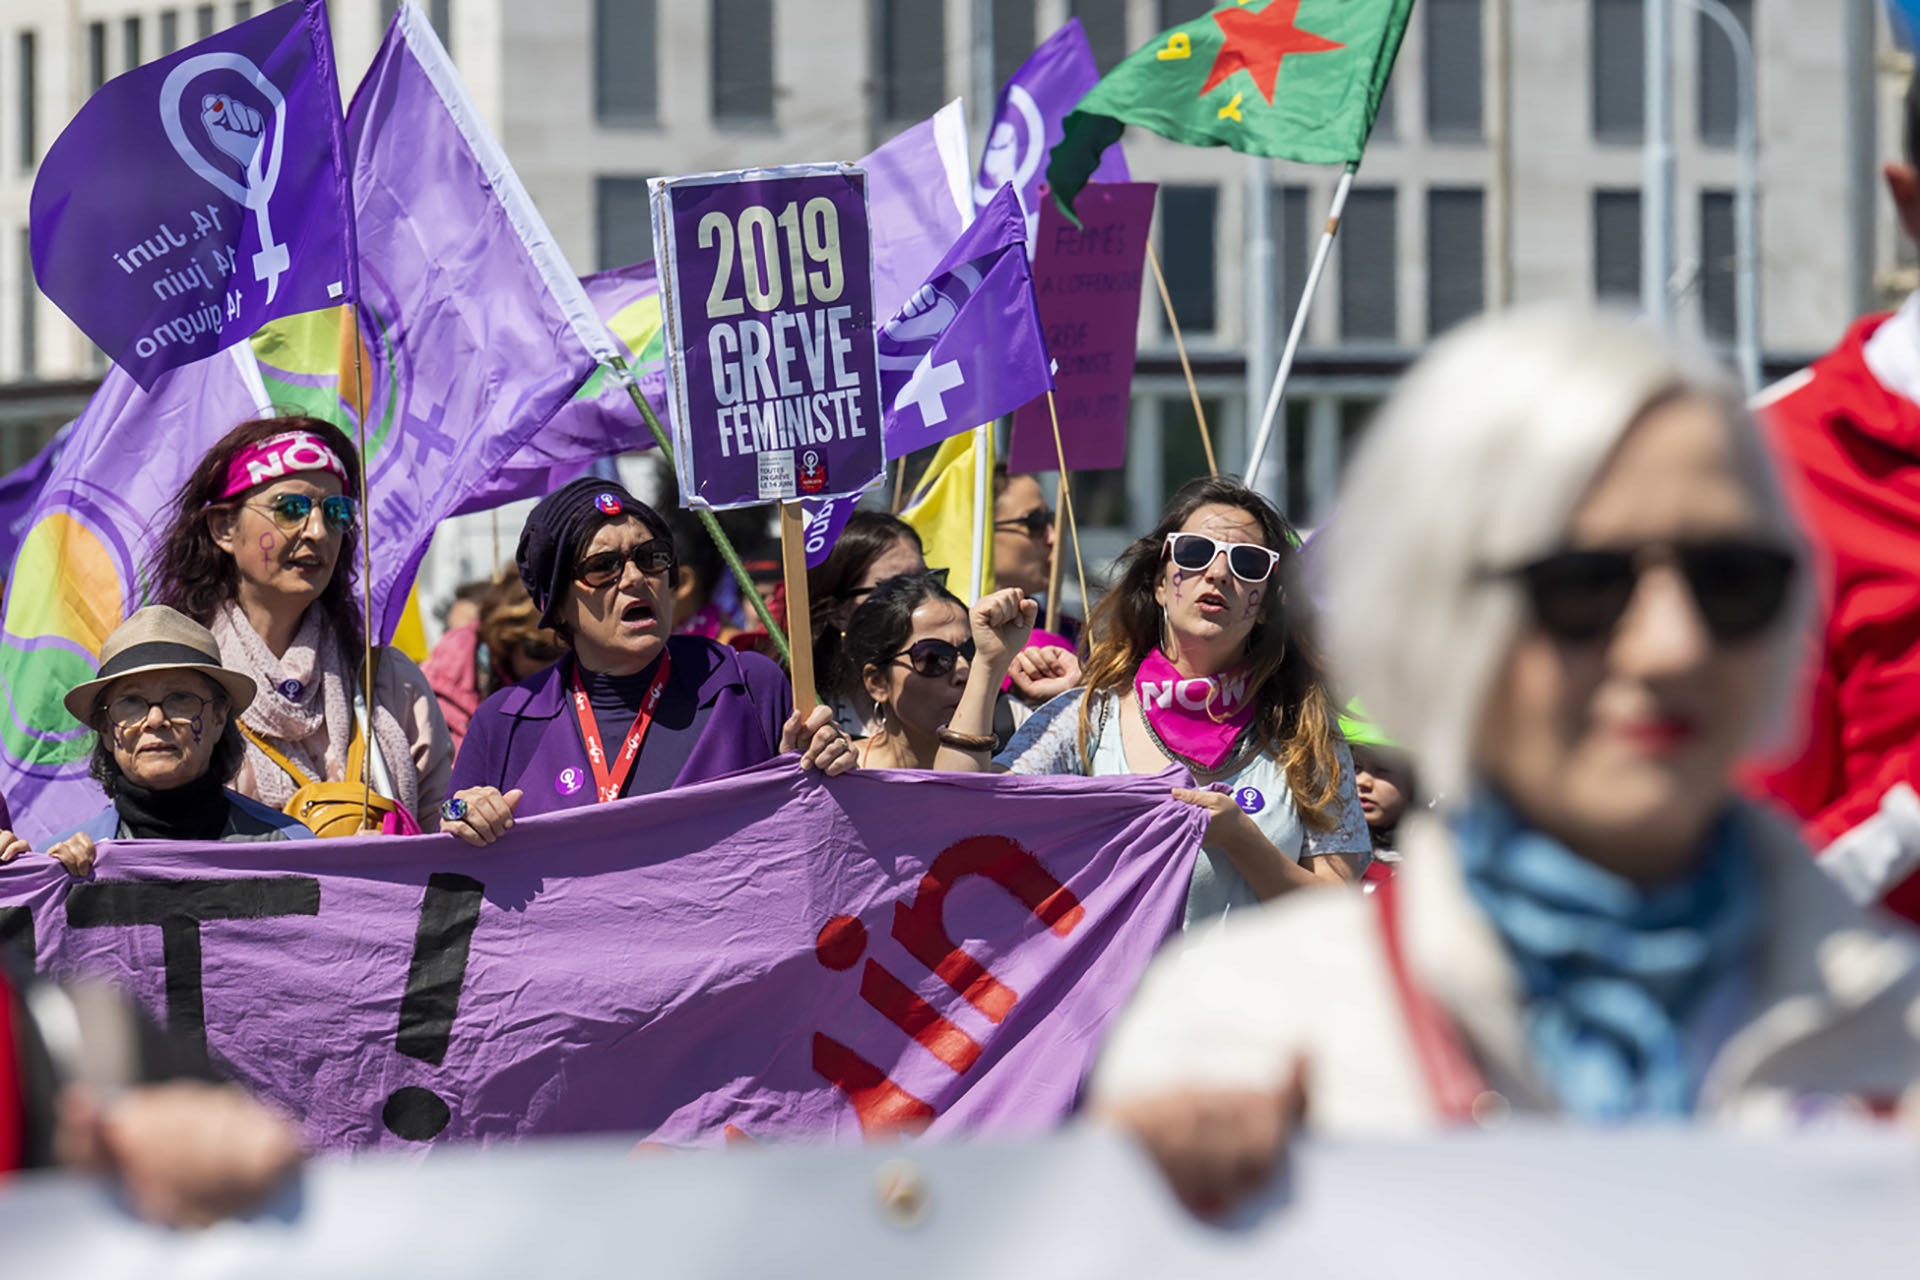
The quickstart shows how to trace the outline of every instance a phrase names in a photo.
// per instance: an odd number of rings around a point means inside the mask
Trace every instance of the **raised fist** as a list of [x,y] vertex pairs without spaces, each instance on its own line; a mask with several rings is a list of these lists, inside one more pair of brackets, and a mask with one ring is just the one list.
[[250,170],[254,159],[264,139],[264,118],[262,113],[224,94],[206,94],[202,98],[201,119],[213,144],[237,162],[243,170]]

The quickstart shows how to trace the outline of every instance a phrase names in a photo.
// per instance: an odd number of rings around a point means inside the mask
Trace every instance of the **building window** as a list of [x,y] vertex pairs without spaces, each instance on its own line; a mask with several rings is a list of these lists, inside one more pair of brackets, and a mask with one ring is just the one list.
[[944,0],[878,0],[876,30],[878,107],[883,126],[917,122],[933,114],[944,104],[946,51]]
[[159,54],[164,57],[178,50],[179,46],[179,15],[177,11],[169,10],[159,14]]
[[1397,340],[1397,192],[1392,188],[1357,188],[1351,191],[1340,231],[1341,339],[1359,342],[1392,342]]
[[248,0],[236,0],[234,8],[234,19],[235,23],[246,21],[253,16],[253,4]]
[[105,22],[94,22],[87,25],[89,92],[98,92],[104,85],[107,78],[107,34]]
[[771,124],[774,117],[774,69],[772,0],[712,0],[711,62],[713,119],[722,123]]
[[1438,140],[1480,140],[1483,135],[1482,0],[1422,0],[1425,11],[1425,81],[1428,136]]
[[1031,0],[992,0],[992,81],[997,91],[1035,49],[1035,7]]
[[1164,31],[1197,19],[1209,11],[1213,6],[1214,0],[1157,0],[1158,31]]
[[1428,333],[1435,336],[1484,310],[1485,249],[1483,192],[1476,188],[1433,189],[1428,192]]
[[1644,128],[1644,40],[1643,0],[1592,0],[1592,92],[1593,132],[1597,139],[1610,142],[1640,142]]
[[1127,0],[1072,0],[1071,15],[1080,21],[1092,51],[1099,73],[1104,76],[1131,52],[1126,26]]
[[1738,264],[1734,230],[1734,194],[1726,191],[1702,191],[1700,198],[1700,294],[1703,331],[1712,339],[1732,342],[1736,332],[1736,284]]
[[596,258],[598,271],[617,268],[652,259],[654,255],[651,209],[646,177],[598,177],[596,181]]
[[210,4],[196,6],[195,15],[195,24],[196,40],[202,40],[209,37],[214,33],[215,25],[215,6]]
[[37,377],[36,286],[32,264],[30,228],[22,227],[18,234],[20,282],[19,313],[19,342],[20,372],[23,380]]
[[126,18],[123,23],[123,50],[126,70],[131,70],[142,65],[142,21],[138,16]]
[[37,69],[36,33],[24,30],[17,37],[17,75],[16,79],[18,130],[17,142],[21,171],[30,172],[37,163]]
[[658,118],[657,18],[655,0],[595,0],[595,108],[597,121],[603,125],[652,125]]
[[1160,187],[1160,252],[1176,319],[1184,332],[1212,332],[1216,327],[1216,213],[1219,196],[1216,187],[1168,185]]
[[[1697,21],[1698,63],[1698,126],[1701,141],[1711,145],[1729,146],[1735,143],[1741,107],[1735,54],[1730,40],[1717,24],[1701,12]],[[1723,0],[1751,42],[1753,29],[1753,0]]]
[[1274,186],[1270,199],[1277,282],[1276,296],[1279,300],[1282,332],[1276,339],[1283,341],[1285,332],[1298,308],[1309,266],[1310,229],[1308,222],[1306,187],[1297,185]]
[[1594,284],[1596,298],[1609,302],[1638,302],[1641,290],[1641,230],[1640,193],[1636,190],[1601,190],[1594,193]]
[[430,0],[428,7],[429,20],[443,46],[451,50],[451,0]]
[[1398,74],[1397,69],[1389,74],[1388,82],[1383,86],[1382,95],[1369,135],[1369,140],[1391,141],[1397,136],[1397,113],[1396,106]]

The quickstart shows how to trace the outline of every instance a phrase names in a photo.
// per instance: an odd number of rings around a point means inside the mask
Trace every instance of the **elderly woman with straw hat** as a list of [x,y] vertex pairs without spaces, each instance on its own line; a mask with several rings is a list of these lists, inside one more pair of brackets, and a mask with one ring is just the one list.
[[[92,872],[98,841],[112,839],[263,841],[313,838],[298,821],[226,788],[242,761],[243,744],[235,725],[257,690],[252,678],[222,666],[218,645],[210,631],[170,608],[151,605],[128,617],[104,642],[97,677],[75,687],[63,699],[68,712],[97,733],[89,771],[108,794],[110,806],[55,841],[46,851],[78,878]],[[18,838],[0,832],[0,861],[10,860],[26,847]]]
[[[1733,766],[1776,722],[1804,647],[1808,577],[1801,540],[1739,394],[1705,355],[1623,320],[1555,307],[1510,311],[1460,326],[1408,373],[1360,446],[1330,535],[1331,652],[1372,719],[1415,753],[1441,805],[1402,824],[1403,869],[1374,895],[1304,893],[1161,955],[1115,1027],[1089,1090],[1090,1106],[1141,1137],[1191,1206],[1216,1211],[1247,1193],[1270,1173],[1296,1115],[1323,1134],[1402,1134],[1523,1114],[1593,1124],[1700,1122],[1750,1128],[1920,1108],[1920,962],[1910,941],[1861,911],[1815,863],[1790,827],[1739,798]],[[1274,975],[1319,973],[1338,981],[1275,985]]]

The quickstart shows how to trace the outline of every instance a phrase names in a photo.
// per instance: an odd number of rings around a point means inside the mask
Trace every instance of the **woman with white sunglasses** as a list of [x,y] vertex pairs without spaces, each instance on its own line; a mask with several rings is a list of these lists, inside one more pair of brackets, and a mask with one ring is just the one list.
[[1033,714],[999,758],[989,761],[991,698],[1032,625],[1033,605],[1014,590],[985,597],[971,613],[976,655],[960,704],[942,735],[937,767],[958,771],[998,769],[1019,773],[1157,774],[1176,764],[1191,771],[1199,788],[1175,788],[1174,796],[1207,809],[1211,818],[1187,897],[1186,927],[1303,887],[1354,880],[1370,846],[1349,754],[1312,634],[1312,606],[1302,583],[1293,530],[1261,496],[1229,479],[1202,479],[1176,493],[1153,532],[1133,543],[1119,561],[1120,579],[1093,612],[1084,687],[1064,693]]

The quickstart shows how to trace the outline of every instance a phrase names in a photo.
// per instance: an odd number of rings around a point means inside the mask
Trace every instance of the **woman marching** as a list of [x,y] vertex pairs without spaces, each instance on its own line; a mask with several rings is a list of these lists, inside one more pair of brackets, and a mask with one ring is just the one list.
[[[1594,1124],[1712,1122],[1747,1128],[1821,1124],[1920,1102],[1920,967],[1908,942],[1852,902],[1781,821],[1738,798],[1733,765],[1781,718],[1806,635],[1807,575],[1801,541],[1740,392],[1710,360],[1632,322],[1555,307],[1500,312],[1455,329],[1406,376],[1371,429],[1349,473],[1329,564],[1336,651],[1371,717],[1416,753],[1444,807],[1403,823],[1401,871],[1374,895],[1303,895],[1221,934],[1164,951],[1112,1033],[1090,1091],[1094,1108],[1141,1137],[1191,1206],[1218,1211],[1254,1189],[1273,1169],[1296,1114],[1323,1133],[1400,1135],[1527,1115]],[[1340,973],[1333,999],[1298,999],[1271,989],[1270,974]]]
[[[1018,773],[1158,773],[1175,764],[1191,769],[1201,786],[1173,792],[1212,815],[1186,903],[1187,927],[1295,889],[1356,878],[1370,843],[1355,791],[1353,768],[1311,634],[1311,615],[1291,529],[1266,500],[1230,479],[1192,481],[1175,494],[1156,529],[1121,556],[1119,580],[1093,613],[1085,687],[1059,695],[1028,720],[993,765]],[[941,738],[938,767],[964,772],[989,768],[991,699],[1032,626],[1036,606],[1011,588],[982,599],[970,614],[976,653],[963,698]]]
[[694,635],[670,636],[676,561],[671,528],[661,515],[614,482],[588,476],[549,494],[530,514],[517,549],[516,564],[545,628],[551,629],[570,650],[557,664],[491,696],[476,710],[453,771],[452,795],[442,807],[440,828],[479,846],[494,842],[521,817],[661,791],[745,768],[806,745],[799,767],[836,775],[853,766],[855,757],[847,737],[831,724],[831,709],[821,705],[803,722],[795,711],[787,678],[774,661]]
[[945,575],[925,570],[891,577],[875,588],[853,614],[844,638],[843,661],[873,703],[876,729],[856,746],[861,768],[932,768],[940,745],[939,730],[947,725],[962,696],[975,652],[966,606],[945,587]]
[[438,811],[452,765],[453,744],[427,678],[411,660],[393,648],[375,648],[372,707],[365,706],[363,668],[365,625],[353,583],[360,459],[343,431],[317,418],[290,416],[242,423],[217,443],[191,474],[177,497],[152,567],[154,598],[213,631],[225,666],[252,679],[260,692],[238,719],[247,748],[233,789],[301,819],[322,835],[345,835],[361,830],[362,756],[371,770],[374,818],[388,833],[415,831]]

